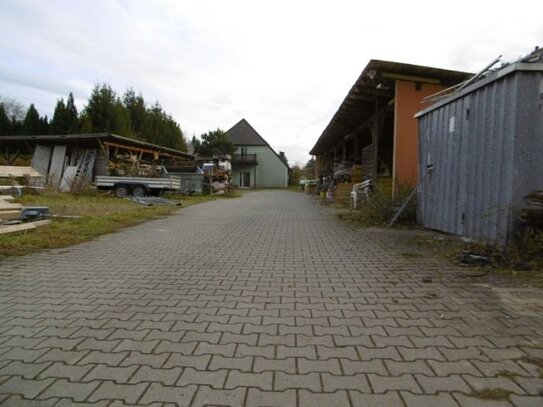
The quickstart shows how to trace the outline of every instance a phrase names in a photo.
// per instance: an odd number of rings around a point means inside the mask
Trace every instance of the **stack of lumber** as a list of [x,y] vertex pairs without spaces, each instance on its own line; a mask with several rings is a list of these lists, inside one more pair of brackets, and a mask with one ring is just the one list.
[[351,194],[353,183],[341,183],[336,185],[334,193],[335,192],[334,203],[341,206],[350,206],[351,202]]
[[[13,203],[13,197],[6,195],[0,195],[0,234],[10,233],[33,229],[50,223],[51,219],[47,219],[33,222],[17,223],[13,224],[13,222],[17,222],[20,218],[23,206],[18,203]],[[12,222],[12,224],[7,224],[7,222]]]
[[12,166],[0,165],[0,190],[6,191],[14,190],[21,194],[21,188],[43,188],[45,185],[45,177],[38,171],[32,167],[24,166]]
[[15,166],[8,166],[0,165],[0,177],[14,178],[21,177],[39,177],[43,178],[43,176],[40,172],[35,169],[31,167]]
[[14,198],[8,195],[0,195],[0,224],[20,218],[22,206],[21,204],[12,202]]
[[335,192],[334,203],[341,206],[351,206],[351,195],[352,189],[354,184],[362,183],[362,165],[355,165],[349,170],[350,174],[351,182],[347,183],[338,183],[335,188]]

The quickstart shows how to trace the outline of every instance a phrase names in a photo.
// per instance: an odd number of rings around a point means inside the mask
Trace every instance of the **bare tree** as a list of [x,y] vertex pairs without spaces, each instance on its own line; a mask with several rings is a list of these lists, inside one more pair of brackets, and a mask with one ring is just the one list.
[[0,95],[0,104],[2,104],[5,112],[9,119],[18,122],[22,122],[26,116],[27,108],[20,102],[13,98],[7,98]]

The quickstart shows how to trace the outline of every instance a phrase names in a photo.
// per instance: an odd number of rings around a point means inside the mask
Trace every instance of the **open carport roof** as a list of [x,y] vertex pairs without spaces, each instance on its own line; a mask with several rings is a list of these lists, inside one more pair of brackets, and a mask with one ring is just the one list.
[[105,142],[110,142],[125,145],[131,147],[156,151],[178,158],[186,160],[193,160],[194,156],[188,153],[166,147],[156,145],[142,141],[121,136],[109,133],[90,133],[88,134],[49,135],[24,135],[0,136],[0,145],[5,144],[24,147],[30,142],[38,142],[44,144],[55,144],[59,142],[75,142],[73,141],[87,142],[95,140]]
[[310,152],[311,155],[320,155],[331,149],[345,137],[371,118],[375,111],[376,102],[381,108],[394,99],[394,80],[401,80],[447,86],[452,86],[465,80],[473,74],[469,73],[409,64],[378,60],[370,60],[350,90],[340,106]]

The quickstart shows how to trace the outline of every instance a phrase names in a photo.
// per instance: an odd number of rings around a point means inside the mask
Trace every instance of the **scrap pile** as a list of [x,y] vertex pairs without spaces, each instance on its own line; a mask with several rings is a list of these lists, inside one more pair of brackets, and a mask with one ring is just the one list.
[[128,152],[113,154],[108,161],[108,170],[110,175],[115,176],[151,177],[160,177],[163,172],[163,166],[159,165],[156,161],[148,161],[144,160],[138,155]]
[[[51,222],[49,209],[44,207],[23,207],[21,204],[12,202],[14,198],[12,196],[4,195],[0,195],[0,234],[10,233],[33,229]],[[25,221],[26,220],[34,220],[32,221]]]
[[211,187],[212,192],[219,195],[224,194],[229,190],[231,185],[232,169],[230,161],[226,160],[214,160],[212,163],[203,163],[202,169],[204,173],[204,188],[208,188]]

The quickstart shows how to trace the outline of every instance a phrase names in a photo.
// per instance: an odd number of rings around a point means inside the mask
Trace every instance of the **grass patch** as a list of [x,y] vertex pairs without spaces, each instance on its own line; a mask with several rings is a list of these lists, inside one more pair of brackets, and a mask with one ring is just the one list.
[[518,374],[510,371],[508,370],[503,370],[499,372],[498,371],[498,376],[505,377],[503,378],[513,379],[518,376]]
[[499,388],[492,388],[490,389],[485,389],[477,391],[473,391],[473,392],[469,394],[470,397],[487,400],[509,400],[510,396],[512,393],[511,391]]
[[[147,220],[164,217],[179,209],[179,206],[153,206],[149,207],[137,204],[131,201],[117,198],[98,193],[91,193],[76,195],[64,193],[46,192],[39,195],[26,195],[15,200],[26,206],[45,206],[49,207],[53,215],[81,216],[77,219],[70,219],[54,218],[51,224],[29,231],[10,234],[0,235],[0,258],[30,254],[42,250],[64,247],[87,241],[104,234],[135,225]],[[171,196],[172,199],[181,199],[184,207],[220,198],[216,196],[203,196]]]
[[407,258],[420,258],[424,256],[420,253],[408,252],[403,252],[399,254],[402,255],[400,256]]
[[539,359],[530,357],[524,357],[518,360],[528,364],[531,364],[537,367],[539,372],[539,377],[543,379],[543,359]]

